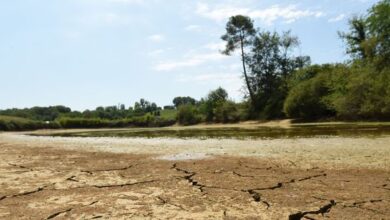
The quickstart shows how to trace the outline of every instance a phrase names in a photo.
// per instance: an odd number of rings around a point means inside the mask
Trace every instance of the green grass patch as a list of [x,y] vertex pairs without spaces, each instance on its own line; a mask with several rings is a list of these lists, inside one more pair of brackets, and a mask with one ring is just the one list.
[[161,110],[160,112],[160,116],[165,119],[174,120],[176,119],[177,114],[177,110],[175,109],[164,109],[166,110]]

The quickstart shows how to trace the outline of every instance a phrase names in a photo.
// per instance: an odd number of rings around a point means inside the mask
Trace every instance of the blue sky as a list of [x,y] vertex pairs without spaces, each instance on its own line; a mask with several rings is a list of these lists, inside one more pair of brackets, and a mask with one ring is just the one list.
[[347,19],[354,14],[364,13],[376,0],[305,0],[301,1],[229,0],[202,1],[184,0],[15,0],[7,1],[0,1],[0,74],[1,78],[0,95],[0,108],[43,106],[63,104],[77,110],[124,103],[127,107],[142,97],[161,105],[170,104],[174,96],[191,96],[198,99],[204,96],[211,90],[221,86],[228,90],[232,99],[239,100],[243,97],[240,61],[238,56],[225,57],[218,52],[224,44],[219,38],[224,32],[224,27],[228,17],[237,14],[249,15],[254,19],[255,25],[263,30],[278,31],[289,30],[300,39],[301,44],[296,53],[311,56],[313,63],[342,62],[346,60],[343,45],[337,35],[337,30],[347,30]]

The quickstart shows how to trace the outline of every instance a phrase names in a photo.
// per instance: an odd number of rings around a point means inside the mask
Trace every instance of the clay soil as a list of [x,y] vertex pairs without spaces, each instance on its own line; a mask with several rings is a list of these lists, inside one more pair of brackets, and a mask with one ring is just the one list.
[[[366,139],[345,139],[279,140],[238,141],[230,140],[188,140],[162,139],[145,140],[121,139],[120,143],[114,138],[91,139],[73,138],[30,137],[15,133],[2,133],[0,139],[0,219],[293,219],[390,219],[390,169],[389,165],[390,145],[390,138]],[[175,142],[174,149],[168,147]]]

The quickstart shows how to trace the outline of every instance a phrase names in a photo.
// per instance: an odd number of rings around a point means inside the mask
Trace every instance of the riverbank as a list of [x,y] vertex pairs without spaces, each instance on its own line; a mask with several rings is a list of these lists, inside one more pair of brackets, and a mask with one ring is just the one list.
[[372,138],[344,138],[338,137],[324,138],[280,139],[268,140],[192,139],[158,138],[91,138],[26,136],[20,133],[0,133],[1,158],[0,167],[0,218],[13,219],[68,219],[121,219],[125,218],[174,219],[223,219],[238,218],[285,219],[323,218],[338,219],[386,219],[390,214],[387,208],[390,204],[390,165],[388,159],[390,155],[390,137]]

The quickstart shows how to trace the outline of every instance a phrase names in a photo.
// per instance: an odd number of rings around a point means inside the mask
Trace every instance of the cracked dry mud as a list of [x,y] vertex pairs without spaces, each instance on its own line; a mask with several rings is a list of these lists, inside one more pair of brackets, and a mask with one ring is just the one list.
[[[340,163],[333,167],[329,161],[305,160],[305,155],[309,158],[310,154],[300,149],[289,157],[263,156],[250,157],[214,154],[206,159],[178,161],[159,160],[156,154],[115,153],[98,150],[84,151],[66,147],[66,143],[60,143],[46,137],[38,142],[27,139],[17,141],[2,134],[0,138],[0,219],[176,219],[288,219],[292,220],[303,219],[390,219],[390,170],[386,161],[375,167],[350,162],[346,164]],[[384,155],[382,159],[389,155],[385,150]]]

